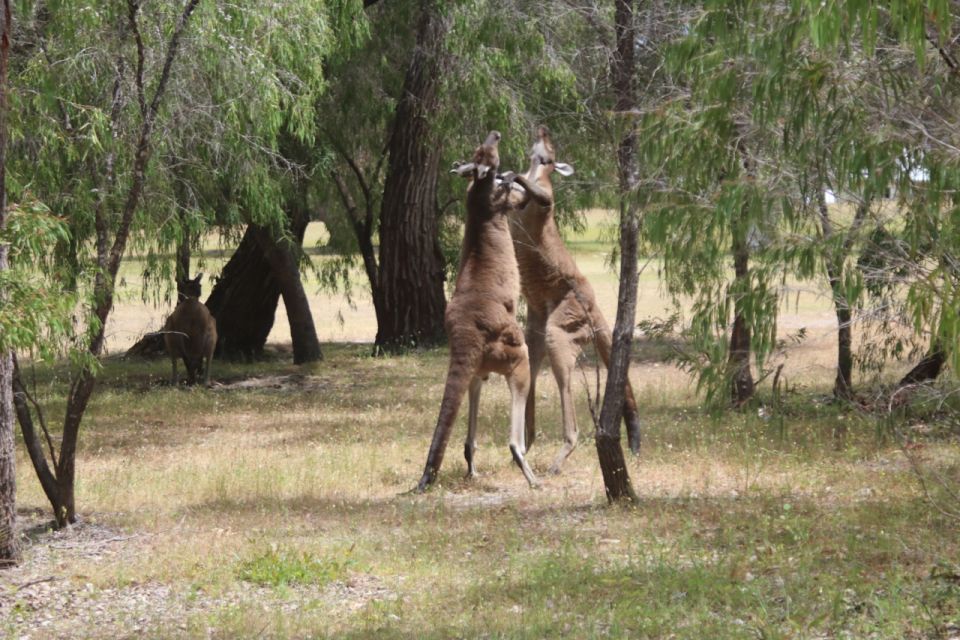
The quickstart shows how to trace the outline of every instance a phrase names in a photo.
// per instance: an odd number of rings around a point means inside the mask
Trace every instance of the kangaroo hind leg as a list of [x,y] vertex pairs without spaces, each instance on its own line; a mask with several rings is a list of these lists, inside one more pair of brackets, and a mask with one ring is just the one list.
[[478,413],[480,394],[484,380],[479,376],[475,376],[470,382],[468,398],[469,403],[468,407],[468,431],[464,446],[464,455],[467,465],[467,472],[466,477],[471,479],[477,477],[474,461],[474,457],[476,449],[476,434],[478,419]]

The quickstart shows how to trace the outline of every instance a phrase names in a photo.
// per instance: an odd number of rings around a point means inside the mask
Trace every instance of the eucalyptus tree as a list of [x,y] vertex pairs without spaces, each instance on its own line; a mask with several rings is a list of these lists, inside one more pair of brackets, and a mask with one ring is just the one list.
[[[340,280],[358,255],[369,285],[378,320],[377,348],[388,350],[435,343],[442,338],[443,286],[456,262],[458,223],[462,216],[462,180],[448,177],[446,166],[464,156],[492,127],[503,132],[502,165],[525,164],[534,124],[548,119],[551,128],[570,134],[568,148],[588,159],[583,170],[604,163],[581,142],[590,138],[583,127],[585,99],[576,92],[577,78],[571,63],[579,53],[560,43],[581,21],[565,2],[562,8],[521,0],[499,3],[460,0],[452,3],[381,3],[370,15],[373,37],[369,44],[331,63],[332,86],[319,111],[323,145],[330,154],[329,179],[318,184],[321,199],[333,203],[326,221],[342,259],[326,263],[326,281]],[[597,194],[583,189],[582,193],[596,201]]]
[[[282,230],[284,182],[275,179],[281,133],[305,142],[313,136],[313,105],[325,82],[318,61],[339,45],[338,19],[343,19],[343,38],[353,38],[362,26],[360,2],[204,3],[195,0],[172,3],[129,1],[125,3],[89,2],[83,8],[55,1],[28,6],[12,83],[16,162],[9,165],[14,194],[22,200],[33,196],[67,219],[71,233],[63,281],[81,297],[71,379],[59,448],[54,448],[38,403],[30,407],[24,383],[18,382],[18,412],[27,448],[59,525],[76,520],[75,469],[81,423],[95,384],[122,259],[131,242],[158,255],[164,247],[212,222],[235,226],[247,221]],[[190,177],[188,187],[197,197],[187,216],[173,215],[171,165]],[[212,205],[215,190],[232,195],[221,209]]]
[[[597,428],[596,445],[607,497],[609,501],[638,500],[630,483],[620,439],[619,426],[625,398],[625,386],[628,376],[632,339],[636,313],[638,280],[637,261],[639,226],[638,206],[632,193],[639,182],[637,162],[636,135],[633,122],[629,122],[618,146],[618,175],[621,194],[620,211],[620,282],[608,377]],[[616,100],[615,111],[620,118],[631,119],[636,106],[636,51],[637,30],[633,0],[616,0],[615,17],[616,48],[611,66],[611,73]]]
[[[930,332],[933,356],[956,337],[955,254],[950,213],[956,205],[955,85],[951,34],[956,8],[953,3],[815,3],[707,2],[689,21],[689,33],[667,57],[679,87],[672,99],[645,115],[643,148],[651,166],[658,167],[665,186],[644,228],[650,241],[664,251],[666,284],[671,292],[694,297],[692,328],[700,383],[715,400],[731,385],[737,399],[737,370],[730,368],[740,318],[750,331],[749,346],[761,371],[776,342],[777,282],[789,276],[826,278],[838,320],[838,364],[833,393],[842,398],[850,396],[854,311],[870,299],[870,293],[886,287],[886,302],[896,301],[912,319],[915,334]],[[854,205],[851,216],[839,219],[825,202],[826,189]],[[745,246],[752,252],[744,280],[737,255]],[[895,192],[895,214],[882,213],[879,203]],[[733,337],[723,336],[733,310]],[[729,257],[733,255],[735,277],[729,280]]]

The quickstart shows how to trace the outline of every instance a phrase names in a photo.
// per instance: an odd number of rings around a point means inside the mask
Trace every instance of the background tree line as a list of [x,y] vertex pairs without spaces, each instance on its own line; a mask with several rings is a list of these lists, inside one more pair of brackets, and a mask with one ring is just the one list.
[[[584,206],[620,207],[621,290],[611,382],[623,377],[636,314],[636,252],[660,258],[662,283],[678,305],[692,299],[691,317],[645,325],[649,333],[679,331],[685,339],[677,355],[714,406],[747,404],[761,381],[781,378],[770,362],[789,336],[778,335],[776,320],[788,281],[826,281],[837,316],[837,371],[832,393],[843,401],[855,397],[854,365],[879,368],[891,357],[921,360],[904,385],[932,378],[958,357],[957,210],[958,177],[956,2],[638,2],[634,0],[535,2],[343,0],[274,3],[19,0],[9,3],[3,35],[2,123],[7,206],[2,209],[0,351],[36,358],[70,357],[71,385],[57,428],[46,422],[43,400],[31,393],[14,359],[0,362],[3,420],[0,458],[12,464],[12,415],[17,414],[28,451],[60,525],[75,520],[75,455],[83,415],[94,387],[121,260],[131,248],[149,256],[143,282],[145,300],[171,296],[174,276],[186,276],[203,237],[218,229],[233,252],[206,302],[218,321],[221,357],[254,358],[261,354],[281,296],[289,317],[295,363],[322,358],[301,275],[312,268],[302,245],[308,221],[323,219],[338,259],[326,261],[318,275],[327,286],[350,287],[350,268],[361,265],[377,316],[376,353],[441,344],[446,283],[456,263],[462,186],[441,176],[493,126],[504,132],[504,157],[522,165],[532,124],[545,121],[557,132],[565,158],[577,166],[579,178],[562,188],[566,215]],[[610,384],[599,423],[618,450],[616,385]],[[883,336],[855,352],[858,331]],[[4,473],[2,484],[12,518],[12,473]]]

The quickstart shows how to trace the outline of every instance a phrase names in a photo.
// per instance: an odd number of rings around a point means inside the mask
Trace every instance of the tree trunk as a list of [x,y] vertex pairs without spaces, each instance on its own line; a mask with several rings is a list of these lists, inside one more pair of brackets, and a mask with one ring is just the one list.
[[279,284],[273,274],[272,269],[257,239],[260,229],[254,225],[249,225],[238,247],[224,268],[217,283],[206,301],[206,305],[217,320],[218,341],[217,356],[226,359],[250,361],[261,356],[268,336],[272,328],[280,292]]
[[925,357],[900,380],[897,386],[898,390],[909,385],[920,384],[925,382],[934,380],[939,376],[946,361],[946,352],[938,343],[934,343]]
[[[0,568],[16,564],[21,559],[16,529],[16,493],[14,415],[12,395],[12,354],[8,351],[0,351]],[[7,133],[7,73],[10,42],[11,12],[9,0],[3,0],[0,42],[0,232],[6,227],[6,215],[5,164]],[[8,246],[0,241],[0,273],[8,268]],[[0,290],[0,305],[4,304],[5,291]]]
[[[168,39],[163,66],[149,102],[144,88],[147,84],[143,75],[144,51],[140,49],[135,80],[142,119],[132,161],[131,181],[122,199],[122,207],[117,218],[108,220],[105,192],[111,179],[114,156],[109,152],[99,202],[94,212],[96,241],[97,269],[94,277],[91,325],[97,328],[87,343],[88,356],[96,360],[102,352],[106,325],[114,300],[116,281],[135,215],[140,205],[151,155],[154,128],[182,35],[199,0],[185,0],[182,12]],[[55,475],[60,503],[52,503],[58,524],[76,521],[75,488],[75,461],[81,423],[96,382],[96,369],[86,362],[72,378],[66,405],[59,458],[55,465]],[[122,77],[119,70],[114,85],[110,124],[113,136],[117,137],[122,100]],[[132,28],[137,28],[139,5],[131,3],[129,17]],[[110,242],[110,228],[116,231]]]
[[[869,212],[869,199],[859,204],[848,233],[840,246],[831,254],[825,255],[825,265],[838,323],[838,344],[837,371],[833,391],[834,397],[841,400],[849,400],[853,397],[852,374],[853,363],[852,342],[852,314],[851,303],[842,285],[844,277],[844,263],[857,237],[858,232]],[[818,206],[823,239],[828,242],[834,237],[834,231],[824,193],[826,182],[821,173],[817,190]]]
[[[26,449],[45,495],[52,506],[57,526],[61,527],[67,524],[66,510],[58,480],[48,464],[43,449],[43,443],[37,430],[28,402],[28,396],[16,359],[14,359],[12,385],[14,406]],[[52,464],[56,469],[57,459],[42,416],[38,414],[38,418],[48,444]]]
[[175,280],[179,282],[190,278],[191,252],[191,239],[186,218],[186,211],[183,207],[183,202],[181,199],[181,208],[178,214],[181,230],[183,235],[178,242],[176,248]]
[[733,286],[734,304],[734,321],[730,336],[728,364],[731,375],[731,398],[734,406],[741,406],[752,398],[755,388],[750,367],[750,329],[745,317],[743,296],[747,294],[749,286],[748,273],[749,250],[746,245],[745,234],[735,230],[734,249],[734,260],[735,278]]
[[[602,407],[597,427],[596,446],[607,498],[610,502],[639,501],[631,485],[620,438],[620,425],[624,402],[636,312],[638,277],[637,264],[638,218],[632,192],[637,182],[636,153],[636,139],[633,125],[629,124],[628,131],[618,146],[618,162],[620,197],[620,278],[617,313],[613,333],[612,349]],[[635,107],[633,86],[635,29],[633,15],[633,0],[616,0],[615,23],[617,46],[611,69],[616,97],[616,111],[626,118],[632,117],[629,113]]]
[[308,221],[308,217],[302,202],[288,203],[290,207],[287,213],[290,221],[290,238],[275,239],[267,229],[260,227],[255,228],[255,236],[271,268],[275,280],[283,298],[288,317],[292,341],[294,364],[302,364],[322,360],[322,354],[307,296],[302,283],[297,254],[300,252]]
[[832,395],[841,400],[849,400],[853,397],[852,374],[853,363],[852,342],[852,315],[850,307],[840,285],[840,277],[839,270],[835,267],[828,267],[828,275],[834,300],[835,312],[838,324],[838,349],[837,372]]
[[444,263],[438,240],[438,210],[436,193],[440,156],[440,145],[431,128],[446,64],[443,45],[449,26],[438,0],[422,0],[416,46],[404,81],[402,95],[398,103],[388,148],[389,157],[380,218],[380,246],[378,286],[375,292],[378,326],[376,348],[394,352],[413,346],[434,345],[444,340]]
[[[10,352],[0,353],[0,568],[19,562],[19,548],[16,530],[16,495],[14,413],[12,395],[12,358]],[[6,247],[0,246],[0,270],[6,269]],[[0,229],[2,229],[2,216],[0,216]]]
[[216,319],[219,338],[217,355],[223,358],[250,361],[261,356],[268,336],[273,326],[278,302],[282,294],[289,319],[295,364],[300,364],[323,359],[307,296],[303,286],[296,254],[300,249],[309,219],[301,205],[288,202],[289,237],[277,240],[268,228],[253,224],[249,225],[237,249],[225,267],[206,304]]

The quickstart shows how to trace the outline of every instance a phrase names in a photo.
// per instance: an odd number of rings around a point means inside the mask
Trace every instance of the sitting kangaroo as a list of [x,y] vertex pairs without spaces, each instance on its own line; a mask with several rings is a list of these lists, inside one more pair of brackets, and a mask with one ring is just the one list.
[[177,359],[182,358],[188,374],[188,384],[196,384],[199,371],[204,372],[204,384],[209,386],[211,363],[217,340],[216,321],[206,306],[200,301],[202,273],[194,279],[178,281],[177,285],[180,301],[165,323],[163,330],[165,344],[172,363],[172,375],[171,382],[174,386],[178,385]]
[[[502,176],[503,182],[519,184],[527,193],[511,213],[511,231],[520,271],[522,291],[528,306],[526,340],[529,350],[531,381],[525,417],[527,447],[531,446],[535,437],[535,382],[543,357],[548,354],[559,389],[565,442],[551,468],[556,473],[577,444],[578,433],[571,387],[574,366],[583,344],[592,342],[605,366],[609,366],[612,338],[610,330],[598,306],[591,286],[579,270],[560,236],[554,216],[554,198],[550,176],[554,171],[566,177],[574,172],[569,165],[557,162],[548,129],[540,125],[532,151],[530,168],[525,176],[509,173]],[[635,453],[639,452],[640,432],[636,402],[628,379],[626,386],[624,412],[630,448]]]
[[465,392],[469,392],[468,432],[464,449],[469,477],[475,477],[474,456],[479,398],[482,384],[491,372],[502,374],[507,380],[512,397],[510,447],[513,458],[532,488],[537,485],[537,480],[525,459],[524,414],[530,380],[528,354],[522,331],[516,319],[516,308],[519,295],[519,276],[506,213],[510,206],[511,190],[494,187],[499,163],[497,147],[501,135],[494,130],[476,151],[472,162],[458,166],[453,172],[471,179],[466,199],[467,217],[455,290],[446,309],[445,327],[449,340],[450,362],[438,419],[424,471],[417,490],[422,492],[435,481],[453,425]]

